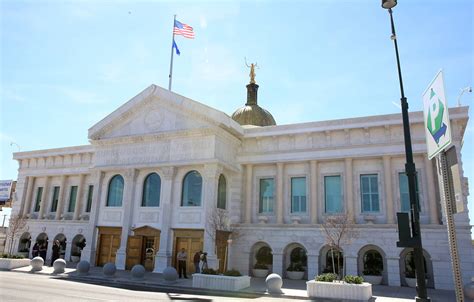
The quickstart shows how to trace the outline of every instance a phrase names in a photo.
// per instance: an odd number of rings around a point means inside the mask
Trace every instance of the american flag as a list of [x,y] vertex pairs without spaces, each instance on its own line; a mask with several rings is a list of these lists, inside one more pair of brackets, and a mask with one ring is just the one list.
[[195,33],[194,35],[193,29],[192,27],[188,25],[175,20],[174,22],[174,26],[173,33],[176,35],[181,35],[186,38],[194,39]]

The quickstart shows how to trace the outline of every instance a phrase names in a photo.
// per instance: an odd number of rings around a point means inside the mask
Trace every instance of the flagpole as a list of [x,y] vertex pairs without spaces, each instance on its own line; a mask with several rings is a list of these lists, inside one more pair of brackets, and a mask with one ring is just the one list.
[[175,34],[174,33],[174,29],[176,18],[176,13],[174,16],[173,27],[173,31],[171,47],[171,57],[170,64],[169,81],[169,89],[171,92],[172,80],[173,62],[173,46]]

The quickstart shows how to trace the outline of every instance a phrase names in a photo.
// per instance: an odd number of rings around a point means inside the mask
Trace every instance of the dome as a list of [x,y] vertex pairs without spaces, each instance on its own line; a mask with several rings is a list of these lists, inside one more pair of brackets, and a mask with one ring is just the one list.
[[246,105],[236,110],[232,115],[232,119],[239,123],[241,125],[269,126],[276,125],[276,123],[273,117],[270,112],[261,107],[257,105]]
[[242,107],[236,110],[232,115],[232,119],[239,123],[241,125],[266,126],[270,126],[277,125],[271,113],[258,105],[257,102],[257,92],[259,86],[255,83],[251,83],[247,85],[247,103]]

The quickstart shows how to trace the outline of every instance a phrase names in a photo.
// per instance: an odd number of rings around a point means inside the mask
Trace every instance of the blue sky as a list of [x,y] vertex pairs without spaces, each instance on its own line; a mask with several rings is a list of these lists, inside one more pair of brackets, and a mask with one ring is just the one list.
[[[0,159],[0,179],[16,179],[18,165],[11,158],[18,144],[22,151],[88,144],[87,129],[152,83],[167,88],[170,54],[173,14],[182,22],[194,27],[196,39],[175,38],[182,54],[174,60],[173,91],[230,114],[245,102],[248,71],[244,59],[258,64],[256,80],[259,85],[259,104],[271,111],[278,124],[283,124],[393,113],[401,111],[392,102],[398,103],[400,98],[394,50],[390,35],[389,15],[377,1],[174,1],[24,1],[2,0],[1,4]],[[460,89],[474,84],[473,26],[474,4],[470,0],[400,1],[394,12],[406,95],[412,111],[422,110],[422,93],[440,68],[444,70],[446,93],[449,105],[456,106]],[[464,171],[474,188],[474,129],[472,119],[466,131],[463,151]],[[462,103],[473,105],[473,94],[463,94]],[[470,196],[470,210],[474,214],[474,196]]]

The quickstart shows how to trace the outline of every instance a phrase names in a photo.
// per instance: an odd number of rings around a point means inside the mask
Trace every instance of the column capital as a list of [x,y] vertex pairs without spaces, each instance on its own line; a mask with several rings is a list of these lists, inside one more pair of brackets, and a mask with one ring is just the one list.
[[223,171],[223,167],[221,165],[214,163],[212,164],[206,164],[204,168],[203,173],[206,178],[212,178],[217,179]]
[[125,178],[130,180],[131,178],[132,182],[136,177],[138,174],[138,169],[133,168],[125,170],[124,174]]
[[163,167],[159,169],[161,171],[163,176],[166,180],[170,180],[173,179],[176,173],[176,168],[174,167]]

